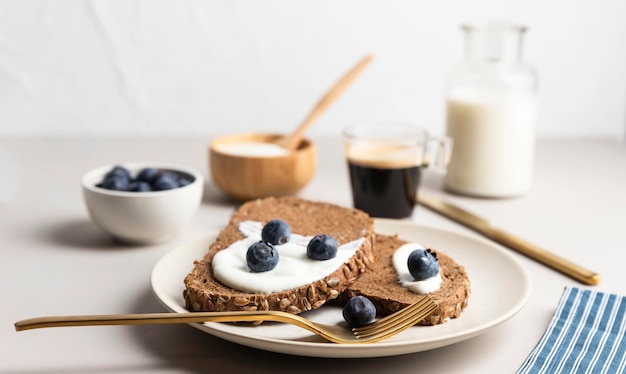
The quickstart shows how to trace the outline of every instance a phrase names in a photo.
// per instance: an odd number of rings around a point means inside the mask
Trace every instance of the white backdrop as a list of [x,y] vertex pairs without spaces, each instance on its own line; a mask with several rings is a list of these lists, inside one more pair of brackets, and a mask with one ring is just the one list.
[[0,2],[0,134],[217,134],[239,131],[287,131],[297,125],[331,84],[366,53],[372,53],[376,59],[310,131],[314,134],[338,134],[344,125],[358,120],[396,120],[420,122],[434,133],[444,132],[443,85],[448,68],[462,56],[461,22],[499,19],[528,25],[523,57],[538,70],[540,81],[539,136],[606,136],[624,139],[626,114],[626,0],[473,0],[332,0],[92,1],[34,1],[12,0]]

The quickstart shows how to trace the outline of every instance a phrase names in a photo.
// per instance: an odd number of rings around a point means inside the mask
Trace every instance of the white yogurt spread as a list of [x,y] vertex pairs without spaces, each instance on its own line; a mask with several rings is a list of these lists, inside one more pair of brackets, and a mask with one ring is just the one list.
[[425,249],[422,245],[415,243],[407,243],[398,248],[395,252],[392,259],[393,265],[399,277],[399,282],[410,291],[420,294],[426,294],[438,290],[440,287],[442,280],[440,273],[433,277],[420,281],[416,281],[410,273],[408,267],[407,263],[409,255],[416,249]]
[[354,255],[365,239],[363,238],[339,246],[336,257],[322,261],[310,259],[307,255],[306,247],[312,237],[298,235],[293,233],[289,242],[275,247],[279,254],[279,261],[275,268],[266,272],[251,272],[247,265],[246,256],[248,247],[261,239],[262,223],[253,221],[245,221],[240,223],[239,230],[244,234],[245,238],[232,244],[227,248],[218,252],[212,260],[212,266],[215,277],[223,284],[240,291],[258,293],[266,293],[277,292],[299,287],[324,278],[332,273],[345,263]]
[[221,144],[218,148],[221,152],[235,155],[257,157],[280,157],[288,155],[289,151],[285,148],[275,144],[259,142],[242,142],[238,143]]

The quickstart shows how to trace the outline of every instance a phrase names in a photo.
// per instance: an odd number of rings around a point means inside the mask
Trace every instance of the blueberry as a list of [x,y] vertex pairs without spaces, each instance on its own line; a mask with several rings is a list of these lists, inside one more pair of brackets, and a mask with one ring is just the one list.
[[361,327],[370,324],[376,318],[376,309],[373,303],[367,298],[363,296],[354,296],[345,305],[342,312],[344,320],[352,327]]
[[278,263],[279,257],[278,252],[272,244],[264,241],[258,241],[250,246],[247,251],[246,256],[247,265],[252,272],[265,272],[274,269]]
[[181,177],[177,178],[178,187],[183,187],[190,184],[193,180],[189,178],[183,176],[179,176]]
[[439,272],[440,268],[439,263],[437,259],[436,254],[429,249],[416,249],[410,253],[407,262],[407,264],[410,274],[418,281],[433,277]]
[[194,179],[186,174],[180,174],[167,170],[150,167],[145,167],[138,172],[136,178],[133,179],[129,170],[119,165],[112,168],[105,176],[102,182],[96,185],[100,187],[113,190],[140,192],[168,190],[189,185]]
[[156,179],[152,185],[152,188],[157,191],[174,189],[178,187],[177,181],[176,180],[172,173],[163,173]]
[[150,184],[144,181],[134,181],[129,184],[128,191],[137,192],[145,192],[152,191],[152,188]]
[[338,249],[338,245],[334,238],[326,234],[318,234],[313,237],[309,242],[307,246],[307,255],[311,258],[317,260],[327,260],[335,257]]
[[120,191],[124,191],[128,190],[129,184],[129,180],[121,176],[117,175],[113,175],[106,178],[99,184],[96,186],[106,189]]
[[121,166],[114,166],[111,170],[106,173],[101,183],[96,186],[111,190],[123,191],[128,190],[128,188],[132,178],[129,170]]
[[139,171],[136,178],[137,181],[141,181],[149,183],[153,183],[156,179],[157,178],[159,173],[158,169],[150,167],[146,167]]
[[119,166],[114,166],[105,176],[104,178],[105,180],[109,178],[117,177],[130,181],[132,178],[129,170],[123,167],[118,165]]
[[278,219],[274,219],[266,223],[263,228],[261,234],[262,240],[270,243],[274,245],[279,245],[284,244],[288,242],[291,236],[291,230],[289,224],[282,220]]
[[128,190],[132,178],[128,169],[118,165],[119,166],[114,166],[111,170],[106,173],[101,183],[100,183],[95,186],[111,190],[124,191]]

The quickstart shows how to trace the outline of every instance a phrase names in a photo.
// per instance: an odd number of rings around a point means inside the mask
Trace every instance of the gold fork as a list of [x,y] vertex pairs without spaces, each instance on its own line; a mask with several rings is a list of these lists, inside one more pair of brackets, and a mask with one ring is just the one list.
[[288,323],[305,329],[333,342],[346,344],[363,343],[371,343],[383,340],[409,328],[428,316],[436,309],[437,305],[431,297],[427,295],[419,301],[395,313],[374,322],[363,327],[350,329],[341,326],[316,323],[298,315],[279,311],[250,311],[216,312],[166,313],[105,315],[65,316],[38,317],[15,322],[15,331],[52,327],[81,326],[116,325],[161,324],[215,322],[270,321]]

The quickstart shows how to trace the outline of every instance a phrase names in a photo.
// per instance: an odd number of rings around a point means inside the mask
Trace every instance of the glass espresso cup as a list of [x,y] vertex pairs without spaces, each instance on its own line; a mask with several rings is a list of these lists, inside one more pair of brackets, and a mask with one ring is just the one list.
[[426,168],[445,173],[451,150],[452,139],[432,137],[424,130],[413,125],[389,124],[357,124],[347,127],[343,132],[344,147],[348,165],[354,207],[364,211],[373,217],[390,218],[406,218],[411,216],[415,205],[422,172]]

